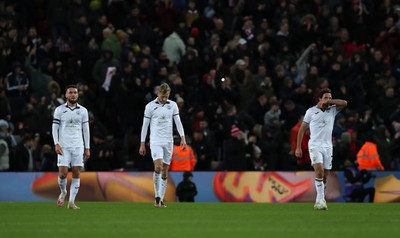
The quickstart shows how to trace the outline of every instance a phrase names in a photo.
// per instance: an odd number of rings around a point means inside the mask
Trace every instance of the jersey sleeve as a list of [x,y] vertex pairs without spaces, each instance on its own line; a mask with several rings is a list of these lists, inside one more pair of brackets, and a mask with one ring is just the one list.
[[141,138],[141,142],[145,142],[148,130],[149,125],[151,120],[152,115],[150,109],[151,108],[147,105],[146,105],[144,113],[143,124],[142,123]]
[[179,109],[176,103],[173,103],[173,116],[176,117],[174,116],[179,115]]
[[330,107],[334,114],[335,115],[337,115],[342,109],[342,108],[335,105],[333,105]]
[[184,131],[182,123],[180,119],[179,113],[179,109],[176,103],[174,103],[173,110],[173,118],[177,129],[179,134],[181,137],[184,136]]
[[148,105],[146,105],[144,113],[144,117],[150,119],[151,119],[152,114],[150,108],[150,106]]
[[59,142],[59,128],[61,121],[61,114],[59,108],[57,107],[54,112],[53,118],[52,129],[52,135],[54,143],[54,144],[58,144]]
[[90,147],[90,137],[89,122],[88,111],[86,110],[84,110],[84,112],[82,116],[82,130],[83,134],[84,146],[85,149],[89,149]]
[[303,119],[303,123],[304,122],[308,124],[310,124],[311,118],[311,110],[307,110]]

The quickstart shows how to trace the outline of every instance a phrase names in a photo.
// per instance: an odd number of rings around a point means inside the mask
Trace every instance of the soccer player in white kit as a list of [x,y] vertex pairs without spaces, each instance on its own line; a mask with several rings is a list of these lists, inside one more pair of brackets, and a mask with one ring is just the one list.
[[312,107],[307,110],[297,136],[297,146],[295,154],[298,158],[302,157],[302,153],[301,144],[305,130],[309,127],[310,129],[310,139],[308,143],[309,151],[311,162],[315,172],[315,185],[317,193],[314,209],[319,210],[328,210],[325,199],[325,188],[329,171],[332,167],[333,146],[332,145],[332,132],[336,115],[344,108],[347,106],[347,101],[339,99],[332,99],[331,89],[325,88],[320,91],[318,95],[318,101],[317,105]]
[[171,90],[168,84],[164,83],[159,86],[159,88],[156,99],[148,103],[145,108],[142,128],[141,133],[141,141],[139,151],[140,155],[144,156],[146,152],[145,143],[149,124],[150,126],[150,148],[154,166],[153,178],[155,194],[155,200],[154,207],[167,207],[163,201],[167,185],[167,174],[172,155],[173,145],[173,121],[174,121],[178,132],[181,138],[181,142],[180,144],[185,150],[186,146],[186,142],[183,127],[180,119],[178,105],[173,101],[168,99]]
[[58,183],[61,191],[57,203],[58,206],[63,206],[65,198],[67,194],[67,176],[69,167],[72,166],[72,180],[70,188],[70,194],[67,208],[72,209],[81,209],[75,205],[75,198],[79,190],[80,184],[80,170],[84,163],[90,156],[90,136],[88,118],[88,112],[86,108],[78,104],[77,101],[79,96],[77,86],[73,85],[67,86],[65,95],[67,102],[57,107],[54,112],[52,128],[52,134],[55,146],[55,150],[58,156],[57,160],[57,164],[59,168],[59,172]]

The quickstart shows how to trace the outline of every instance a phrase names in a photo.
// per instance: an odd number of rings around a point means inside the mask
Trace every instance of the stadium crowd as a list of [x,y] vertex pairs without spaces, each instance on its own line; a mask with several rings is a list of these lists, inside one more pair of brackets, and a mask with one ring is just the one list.
[[382,166],[387,170],[400,170],[400,104],[399,93],[400,65],[400,0],[391,0],[154,0],[0,0],[0,171],[57,171],[56,161],[51,134],[52,117],[55,107],[63,103],[65,85],[78,84],[80,96],[79,102],[90,111],[91,157],[85,164],[86,171],[136,170],[143,171],[154,169],[151,158],[141,158],[138,153],[144,105],[156,97],[157,85],[167,82],[172,89],[171,99],[177,102],[189,145],[193,148],[196,158],[195,171],[221,170],[236,171],[269,170],[290,171],[311,169],[307,152],[300,160],[294,157],[297,131],[306,109],[316,104],[315,97],[321,88],[330,87],[334,98],[346,99],[349,107],[337,116],[333,132],[334,151],[333,170],[343,170],[346,160],[355,161],[358,151],[367,140],[376,144]]

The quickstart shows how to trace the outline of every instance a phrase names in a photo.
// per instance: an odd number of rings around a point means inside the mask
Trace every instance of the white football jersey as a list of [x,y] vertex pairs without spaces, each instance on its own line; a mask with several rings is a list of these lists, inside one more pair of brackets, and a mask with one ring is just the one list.
[[[53,139],[55,144],[59,143],[61,147],[82,147],[89,148],[89,137],[88,112],[86,108],[78,104],[75,108],[70,108],[66,103],[57,107],[54,112],[53,123]],[[83,139],[87,136],[86,140]]]
[[157,99],[150,102],[146,105],[144,113],[144,117],[150,120],[150,143],[156,143],[163,142],[161,143],[169,142],[173,142],[173,120],[174,116],[179,115],[179,110],[177,104],[173,101],[169,100],[164,104],[160,104]]
[[332,132],[335,120],[335,117],[338,112],[340,112],[341,108],[337,108],[336,105],[333,105],[328,107],[325,111],[323,111],[315,106],[308,109],[305,114],[303,121],[309,125],[310,131],[310,139],[308,143],[309,148],[324,147],[332,147]]

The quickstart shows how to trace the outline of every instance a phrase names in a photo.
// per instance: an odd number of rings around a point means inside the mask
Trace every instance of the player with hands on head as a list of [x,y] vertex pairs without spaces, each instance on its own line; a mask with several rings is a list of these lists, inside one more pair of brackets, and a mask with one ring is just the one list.
[[304,134],[308,127],[310,130],[310,139],[308,143],[309,151],[311,162],[315,172],[315,186],[317,193],[314,209],[319,210],[328,210],[325,199],[325,190],[329,171],[332,167],[333,148],[332,141],[332,133],[336,115],[344,108],[347,106],[347,101],[340,99],[332,99],[331,89],[325,88],[318,93],[318,103],[306,111],[304,118],[297,135],[297,143],[295,153],[296,157],[301,158],[302,156],[302,152],[301,145]]
[[155,207],[166,207],[163,199],[166,191],[169,165],[171,161],[173,146],[173,121],[174,121],[181,140],[180,144],[185,150],[186,146],[186,141],[182,124],[179,114],[179,110],[176,102],[168,99],[170,95],[171,90],[168,84],[164,83],[159,86],[157,94],[157,98],[147,104],[145,108],[142,128],[141,133],[141,141],[139,151],[140,155],[144,156],[146,152],[145,142],[149,125],[150,125],[150,146],[151,154],[154,164],[154,169],[153,178],[155,194]]
[[52,134],[55,147],[55,151],[57,154],[57,165],[59,168],[59,172],[58,183],[61,191],[57,203],[58,206],[63,206],[65,198],[67,194],[67,178],[68,170],[71,166],[72,174],[72,180],[70,190],[69,202],[67,208],[72,209],[81,209],[75,205],[75,199],[80,187],[80,171],[83,166],[85,161],[90,157],[90,136],[88,112],[86,108],[79,104],[77,102],[79,95],[78,89],[76,85],[67,85],[65,95],[67,102],[57,107],[54,112],[52,128]]

